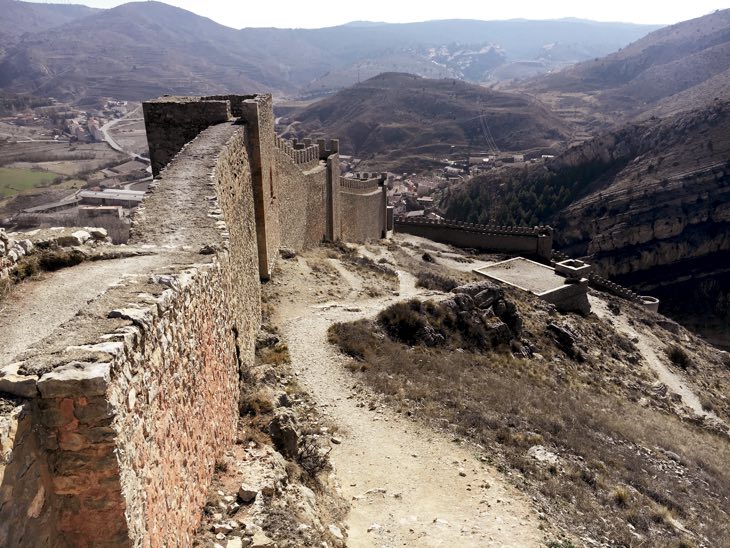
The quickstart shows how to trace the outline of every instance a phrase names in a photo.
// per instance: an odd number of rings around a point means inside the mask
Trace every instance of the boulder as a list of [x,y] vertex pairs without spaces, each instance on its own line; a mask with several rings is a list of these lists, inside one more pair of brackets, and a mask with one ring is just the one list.
[[484,291],[488,291],[495,292],[499,298],[503,295],[503,290],[498,286],[492,282],[484,280],[486,281],[474,282],[457,287],[452,290],[452,293],[461,294],[466,294],[474,298],[478,294]]
[[474,301],[477,307],[484,309],[491,307],[495,301],[501,297],[501,291],[493,289],[489,288],[491,289],[486,289],[478,293],[474,296]]
[[238,498],[244,503],[249,503],[254,501],[258,493],[256,489],[244,483],[240,487],[238,491]]
[[501,344],[505,344],[509,343],[513,335],[507,325],[498,318],[494,317],[487,317],[483,319],[486,332],[486,338],[493,347]]
[[17,243],[19,247],[23,249],[24,253],[27,254],[31,253],[34,247],[33,243],[28,239],[22,239],[24,240],[19,240]]
[[298,449],[300,434],[297,428],[296,419],[292,411],[287,408],[278,408],[275,413],[274,417],[270,423],[268,429],[276,449],[286,457],[291,458],[295,458],[298,454]]
[[86,227],[84,231],[88,232],[92,239],[99,241],[104,241],[108,237],[108,233],[106,229],[99,227]]
[[517,307],[511,302],[504,299],[500,299],[494,302],[493,309],[495,315],[503,321],[515,337],[519,337],[521,333],[523,322],[517,311]]
[[527,453],[528,456],[542,463],[551,464],[557,464],[559,459],[557,455],[547,450],[544,446],[540,445],[537,445],[530,447]]

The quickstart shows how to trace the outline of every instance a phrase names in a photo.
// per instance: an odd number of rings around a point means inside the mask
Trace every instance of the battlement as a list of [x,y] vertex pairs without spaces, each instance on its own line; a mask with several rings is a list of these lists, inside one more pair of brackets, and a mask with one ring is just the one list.
[[553,229],[548,226],[525,227],[513,226],[487,225],[476,224],[458,221],[444,220],[421,218],[410,218],[402,216],[398,216],[395,220],[396,223],[403,225],[418,225],[437,226],[487,234],[518,235],[533,235],[548,236],[552,237],[553,233]]
[[275,145],[277,149],[285,153],[292,161],[303,169],[310,169],[317,166],[321,160],[327,160],[320,157],[320,147],[310,139],[304,139],[301,143],[294,139],[290,141],[277,136],[275,138]]
[[550,260],[552,253],[553,230],[550,226],[526,227],[519,227],[475,224],[457,221],[441,220],[435,220],[423,218],[409,218],[401,216],[394,219],[394,228],[396,232],[404,232],[447,244],[476,249],[487,252],[500,252],[527,255],[546,261]]
[[366,194],[377,191],[382,187],[383,182],[380,178],[364,179],[339,177],[339,185],[343,192]]

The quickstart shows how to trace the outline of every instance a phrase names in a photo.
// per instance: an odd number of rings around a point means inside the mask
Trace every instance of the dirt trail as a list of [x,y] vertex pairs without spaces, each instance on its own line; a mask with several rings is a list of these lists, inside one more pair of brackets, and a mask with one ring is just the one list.
[[[331,457],[345,497],[352,500],[352,509],[347,521],[349,529],[348,545],[353,547],[438,546],[540,546],[545,542],[536,514],[524,495],[508,484],[498,472],[477,459],[473,448],[454,442],[443,434],[419,425],[387,408],[363,405],[352,388],[356,381],[342,366],[344,358],[326,341],[326,331],[332,323],[372,316],[390,303],[421,293],[415,289],[413,275],[400,273],[400,295],[373,299],[355,298],[350,301],[297,307],[281,308],[279,322],[290,351],[293,366],[299,381],[319,404],[321,412],[338,426],[341,444],[334,445]],[[291,279],[301,278],[294,273]]]
[[0,366],[10,363],[15,356],[52,333],[59,326],[70,319],[90,301],[96,298],[123,278],[146,272],[151,268],[168,260],[159,255],[145,255],[122,259],[88,262],[45,275],[43,279],[27,281],[16,287],[10,295],[0,303]]
[[639,329],[629,324],[625,315],[615,315],[608,309],[606,301],[589,296],[592,310],[602,319],[613,325],[617,330],[636,342],[636,346],[646,361],[657,376],[658,380],[666,386],[670,392],[680,395],[683,403],[691,409],[696,415],[719,421],[721,420],[715,413],[706,411],[702,407],[698,396],[685,378],[672,372],[666,364],[658,357],[657,352],[661,352],[665,345],[654,333],[649,330]]

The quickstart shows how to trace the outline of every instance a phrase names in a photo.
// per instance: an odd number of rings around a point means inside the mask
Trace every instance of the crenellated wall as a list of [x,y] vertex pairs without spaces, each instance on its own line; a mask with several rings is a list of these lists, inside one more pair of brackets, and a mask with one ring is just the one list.
[[443,243],[490,252],[500,252],[526,255],[550,261],[552,254],[553,230],[549,227],[517,227],[473,224],[464,222],[408,218],[404,217],[397,217],[394,222],[395,232],[403,232],[426,238]]
[[385,185],[386,176],[378,174],[377,176],[369,179],[357,178],[339,178],[339,185],[340,214],[342,219],[341,234],[343,240],[356,242],[361,242],[373,239],[385,238],[387,230],[387,189]]

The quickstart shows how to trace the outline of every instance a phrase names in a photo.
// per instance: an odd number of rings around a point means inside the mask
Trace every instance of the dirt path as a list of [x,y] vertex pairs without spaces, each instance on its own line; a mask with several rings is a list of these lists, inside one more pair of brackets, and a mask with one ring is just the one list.
[[619,331],[635,342],[636,346],[657,377],[660,382],[667,386],[670,392],[680,395],[683,403],[693,411],[696,415],[719,421],[721,420],[715,413],[704,410],[697,395],[686,379],[675,373],[659,358],[657,353],[661,352],[665,345],[654,333],[649,330],[639,329],[629,324],[625,315],[615,315],[608,310],[606,301],[590,296],[591,309],[602,319],[613,325]]
[[[334,445],[331,457],[345,497],[352,500],[352,509],[348,519],[349,535],[348,545],[355,547],[384,546],[452,547],[457,546],[540,546],[545,542],[535,512],[525,497],[507,483],[497,471],[477,459],[474,449],[454,442],[440,433],[421,426],[389,409],[361,403],[363,392],[354,390],[355,380],[342,366],[344,357],[325,341],[327,328],[334,322],[352,320],[373,315],[390,303],[417,294],[412,275],[401,273],[400,295],[371,299],[356,298],[350,301],[288,308],[281,307],[279,320],[299,381],[319,404],[321,412],[338,426],[341,444]],[[297,291],[293,284],[287,291]]]
[[137,257],[83,263],[77,266],[45,275],[42,279],[25,282],[14,289],[12,293],[0,303],[0,366],[10,363],[16,355],[52,333],[57,327],[70,319],[90,301],[96,298],[124,277],[134,276],[168,260],[159,255],[146,255]]

